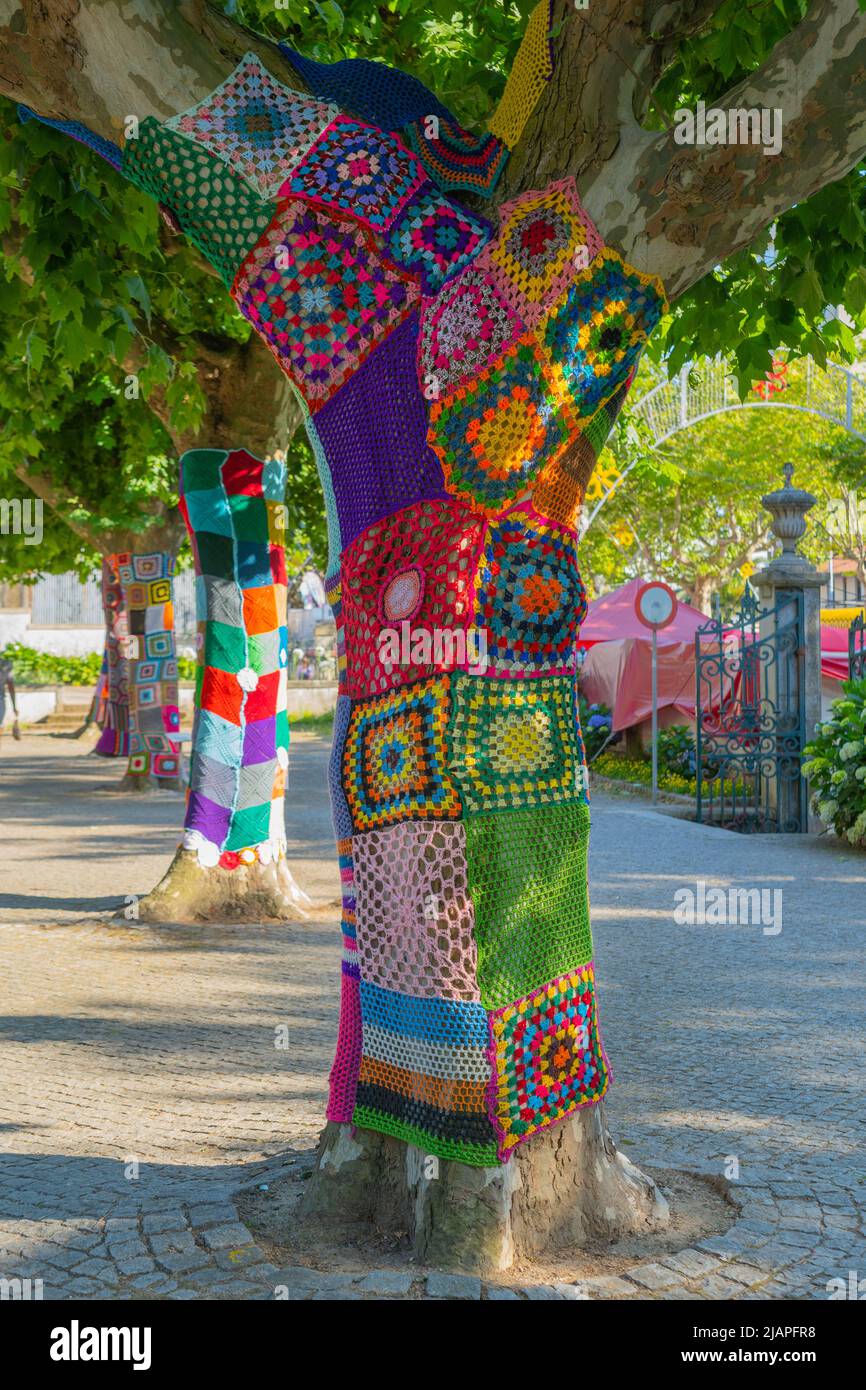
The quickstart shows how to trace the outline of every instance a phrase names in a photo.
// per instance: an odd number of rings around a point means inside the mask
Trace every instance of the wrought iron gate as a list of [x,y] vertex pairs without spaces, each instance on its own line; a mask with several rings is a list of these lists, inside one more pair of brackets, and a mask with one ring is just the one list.
[[804,610],[802,591],[778,591],[775,607],[763,609],[748,589],[740,610],[731,623],[710,620],[696,632],[696,764],[697,820],[746,832],[802,832],[808,828],[807,784],[800,772],[805,735],[803,650]]
[[854,679],[860,679],[866,677],[866,622],[862,613],[852,623],[849,629],[849,678]]

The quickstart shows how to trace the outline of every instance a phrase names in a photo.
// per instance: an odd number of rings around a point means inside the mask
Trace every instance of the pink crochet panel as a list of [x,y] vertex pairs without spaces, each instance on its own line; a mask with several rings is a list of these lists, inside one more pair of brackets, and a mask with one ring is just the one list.
[[478,1001],[479,997],[473,906],[468,890],[465,829],[462,823],[430,824],[406,822],[381,830],[373,830],[354,837],[355,886],[358,906],[358,949],[361,978],[367,983],[416,996]]

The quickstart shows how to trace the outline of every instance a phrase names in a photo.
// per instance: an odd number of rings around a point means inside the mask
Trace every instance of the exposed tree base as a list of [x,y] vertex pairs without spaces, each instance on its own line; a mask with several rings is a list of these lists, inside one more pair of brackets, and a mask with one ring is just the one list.
[[310,900],[298,887],[285,860],[265,865],[259,862],[230,869],[200,866],[196,852],[179,848],[162,882],[138,904],[138,921],[151,923],[260,922],[264,920],[298,921],[306,917]]
[[146,773],[132,773],[127,771],[119,783],[118,790],[126,792],[145,792],[155,789],[177,791],[183,790],[180,778],[161,778],[157,779]]
[[408,1235],[414,1259],[423,1265],[487,1275],[510,1268],[513,1262],[597,1242],[609,1243],[626,1236],[651,1233],[669,1225],[669,1206],[654,1182],[616,1150],[605,1125],[602,1106],[586,1107],[565,1123],[538,1134],[519,1148],[503,1167],[475,1168],[452,1161],[434,1160],[415,1147],[389,1137],[347,1125],[328,1124],[321,1136],[315,1170],[305,1188],[299,1218],[340,1228],[366,1223],[396,1236]]

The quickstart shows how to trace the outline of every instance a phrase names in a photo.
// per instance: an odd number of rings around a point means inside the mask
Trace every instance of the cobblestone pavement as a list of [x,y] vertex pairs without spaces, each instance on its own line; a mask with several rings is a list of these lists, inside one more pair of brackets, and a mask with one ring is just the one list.
[[[339,947],[334,918],[274,929],[130,929],[97,917],[156,883],[176,844],[182,802],[176,795],[120,796],[112,790],[120,769],[88,759],[74,742],[27,738],[0,759],[0,801],[6,850],[0,876],[0,1280],[41,1280],[44,1298],[340,1298],[827,1298],[829,1279],[866,1278],[866,1080],[863,1067],[866,857],[816,837],[737,837],[652,811],[644,803],[608,796],[594,798],[591,879],[602,1024],[615,1077],[607,1111],[613,1134],[637,1163],[731,1176],[741,1215],[727,1234],[618,1277],[514,1291],[464,1276],[380,1270],[357,1276],[272,1267],[239,1221],[231,1194],[284,1172],[311,1144],[319,1130],[336,1019]],[[289,827],[295,876],[318,902],[332,901],[338,891],[324,786],[325,744],[308,738],[293,745]],[[698,883],[781,890],[781,927],[677,925],[674,894]]]

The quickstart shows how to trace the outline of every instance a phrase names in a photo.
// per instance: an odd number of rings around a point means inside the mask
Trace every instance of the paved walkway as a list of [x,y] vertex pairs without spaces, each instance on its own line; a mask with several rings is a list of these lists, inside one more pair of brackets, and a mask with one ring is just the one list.
[[[274,1297],[381,1297],[414,1295],[516,1297],[470,1279],[376,1272],[367,1278],[272,1268],[238,1219],[231,1198],[240,1186],[266,1182],[310,1148],[319,1129],[336,1020],[339,938],[327,911],[297,928],[151,930],[105,925],[104,914],[151,887],[171,860],[183,809],[179,794],[118,795],[120,769],[86,756],[74,742],[30,737],[0,753],[0,801],[5,847],[0,876],[0,1279],[42,1279],[44,1297]],[[695,825],[625,798],[596,797],[593,806],[591,885],[602,1020],[615,1080],[607,1110],[614,1136],[639,1163],[737,1176],[741,1216],[727,1235],[619,1279],[531,1291],[533,1297],[827,1297],[828,1279],[866,1276],[866,1078],[863,1067],[866,857],[814,837],[741,837]],[[338,895],[324,781],[326,745],[300,738],[292,747],[289,827],[294,872],[318,903]],[[700,882],[781,890],[781,927],[677,925],[675,894]],[[275,1046],[285,1024],[290,1047]]]

